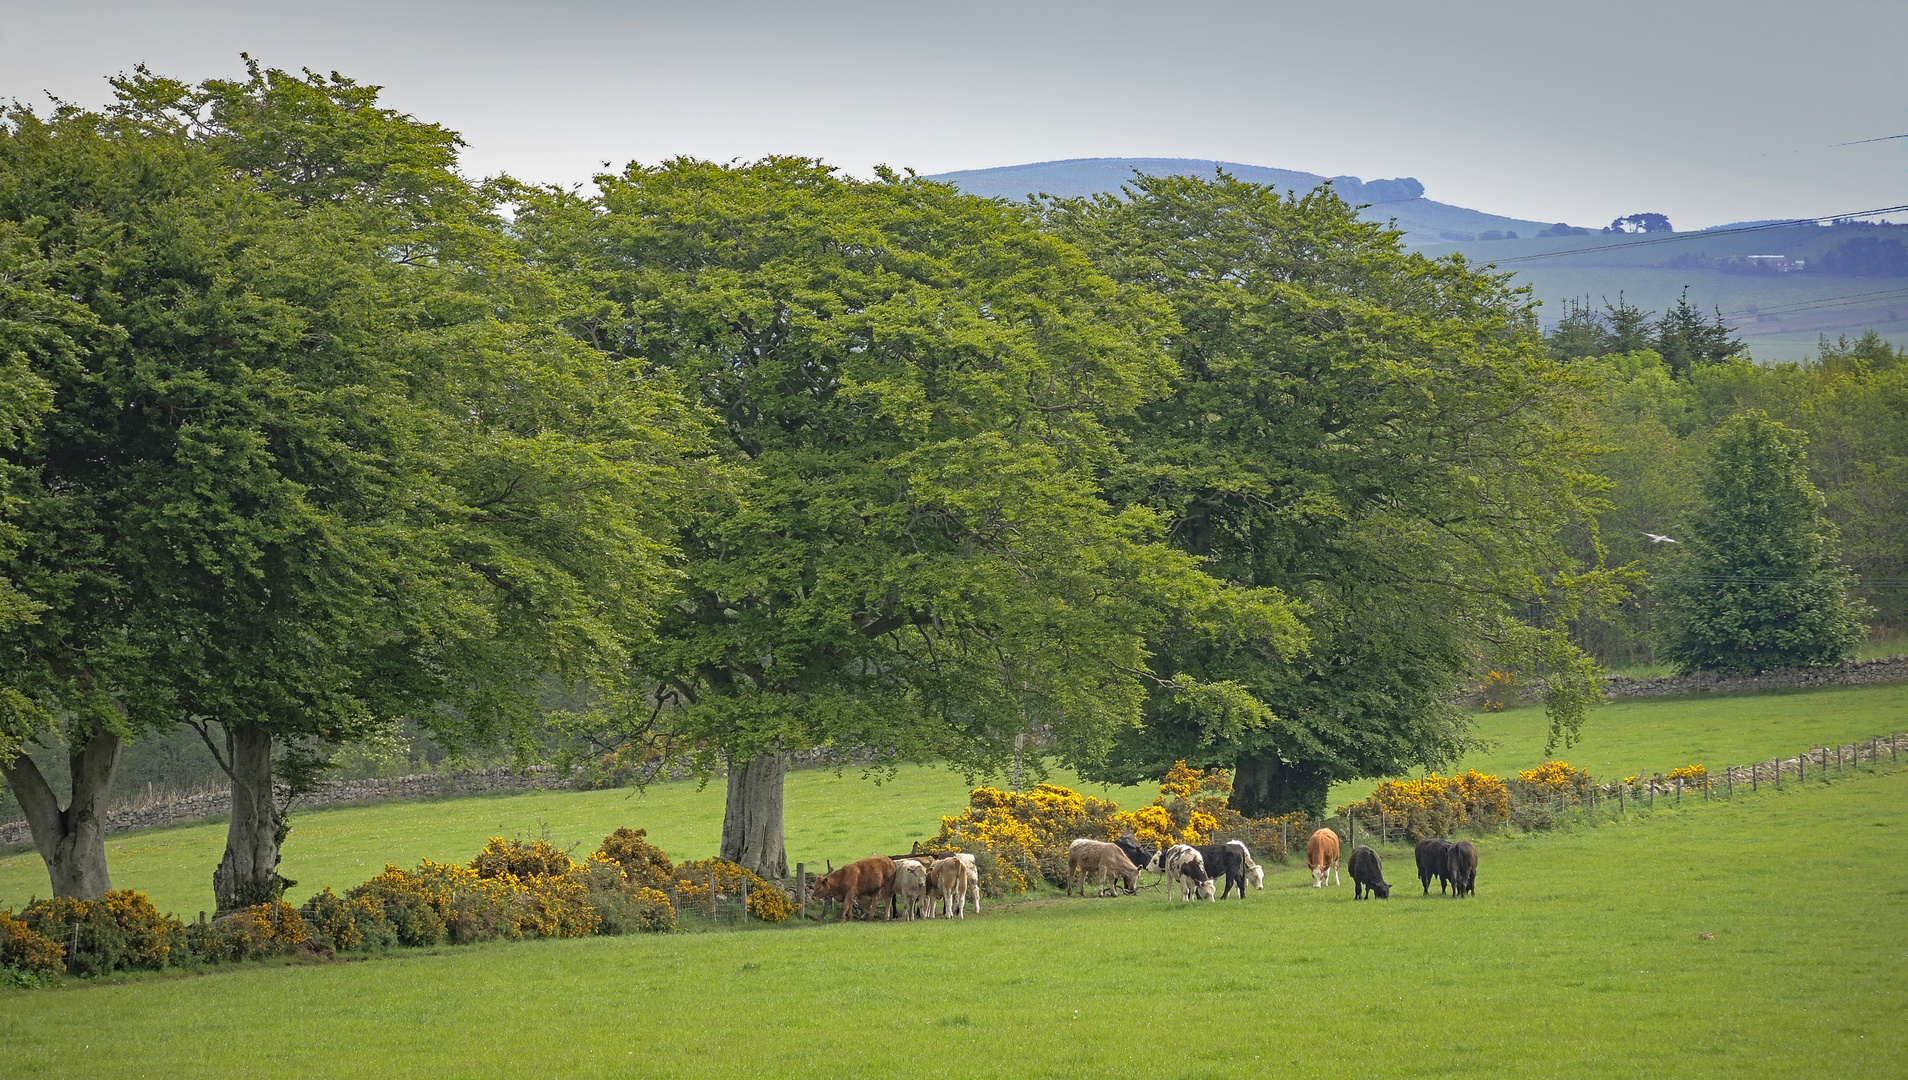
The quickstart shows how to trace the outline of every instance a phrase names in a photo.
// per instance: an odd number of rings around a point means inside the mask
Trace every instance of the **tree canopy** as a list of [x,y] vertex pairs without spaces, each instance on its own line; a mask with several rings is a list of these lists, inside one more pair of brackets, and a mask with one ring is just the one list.
[[1115,754],[1088,774],[1121,783],[1160,774],[1175,760],[1235,767],[1235,807],[1250,813],[1321,808],[1330,782],[1452,762],[1466,746],[1466,723],[1453,702],[1489,661],[1543,676],[1557,736],[1568,740],[1596,692],[1593,665],[1567,641],[1567,622],[1582,599],[1613,587],[1607,573],[1577,568],[1559,542],[1564,529],[1592,527],[1597,485],[1574,415],[1592,384],[1546,356],[1525,295],[1455,259],[1432,261],[1403,251],[1396,233],[1365,221],[1327,191],[1294,198],[1220,174],[1216,179],[1136,177],[1126,196],[1059,202],[1050,207],[1054,231],[1080,245],[1115,280],[1156,290],[1170,303],[1181,327],[1170,340],[1182,372],[1172,394],[1119,422],[1125,459],[1109,485],[1125,505],[1148,507],[1170,519],[1173,543],[1231,582],[1279,589],[1304,603],[1312,650],[1298,661],[1166,635],[1155,640],[1163,658],[1203,678],[1236,680],[1270,708],[1275,721],[1222,739],[1192,722],[1170,697],[1154,696],[1145,727],[1124,731]]
[[1175,369],[1160,343],[1172,317],[1143,291],[1110,282],[1023,208],[962,195],[948,186],[891,174],[856,182],[810,160],[776,159],[731,167],[684,160],[598,178],[598,200],[547,191],[523,195],[517,225],[539,256],[587,276],[610,303],[573,329],[605,352],[669,372],[714,416],[738,485],[699,501],[677,538],[685,581],[654,642],[632,665],[648,681],[625,734],[694,746],[707,767],[728,764],[731,802],[724,855],[779,874],[782,756],[815,747],[871,748],[886,759],[935,756],[983,772],[1003,765],[1019,733],[1044,730],[1066,760],[1089,762],[1139,719],[1148,691],[1165,686],[1210,724],[1256,725],[1263,711],[1226,679],[1177,681],[1148,657],[1147,634],[1168,619],[1182,619],[1191,631],[1271,655],[1302,641],[1289,604],[1274,590],[1226,585],[1159,540],[1164,522],[1146,506],[1108,506],[1097,479],[1116,455],[1108,421],[1167,391]]
[[[373,87],[253,69],[249,81],[188,88],[141,73],[119,83],[119,106],[102,115],[64,106],[45,118],[15,107],[0,133],[0,217],[22,240],[15,255],[60,298],[59,319],[20,351],[51,392],[52,408],[12,457],[30,486],[13,518],[20,538],[8,572],[41,611],[37,620],[6,632],[5,680],[31,702],[12,721],[16,740],[51,734],[74,747],[75,799],[60,812],[28,757],[6,765],[47,859],[72,868],[71,889],[95,893],[106,880],[95,821],[119,739],[184,723],[198,728],[235,783],[231,839],[215,885],[222,907],[274,895],[284,796],[273,781],[297,774],[298,750],[349,741],[402,716],[420,716],[450,739],[494,741],[530,731],[551,679],[616,681],[667,580],[665,511],[649,498],[696,431],[678,398],[578,344],[553,323],[562,288],[509,255],[479,193],[445,168],[443,135],[374,105]],[[320,129],[348,114],[349,168],[328,171],[276,131]]]

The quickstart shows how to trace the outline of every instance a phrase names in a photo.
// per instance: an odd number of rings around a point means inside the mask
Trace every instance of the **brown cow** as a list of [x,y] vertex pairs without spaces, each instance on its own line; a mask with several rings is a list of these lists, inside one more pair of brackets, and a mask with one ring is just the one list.
[[[948,918],[953,919],[957,911],[964,921],[967,891],[969,887],[969,865],[960,858],[951,856],[937,860],[929,870],[930,899],[929,906],[929,918],[934,917],[937,897],[945,900]],[[976,905],[978,915],[978,895]]]
[[1085,839],[1077,839],[1072,842],[1069,851],[1069,874],[1067,894],[1071,895],[1077,881],[1083,897],[1086,879],[1097,876],[1101,883],[1099,895],[1103,897],[1116,892],[1119,884],[1124,884],[1130,894],[1136,890],[1138,869],[1118,845]]
[[813,898],[819,901],[838,900],[843,906],[841,921],[848,921],[858,900],[863,897],[873,897],[873,910],[880,910],[884,919],[889,918],[888,905],[893,895],[895,880],[895,864],[891,858],[875,855],[831,871],[815,882]]
[[1343,884],[1337,873],[1340,859],[1340,843],[1336,833],[1328,828],[1322,828],[1314,832],[1308,842],[1308,864],[1313,874],[1315,887],[1323,887],[1329,876],[1335,884]]

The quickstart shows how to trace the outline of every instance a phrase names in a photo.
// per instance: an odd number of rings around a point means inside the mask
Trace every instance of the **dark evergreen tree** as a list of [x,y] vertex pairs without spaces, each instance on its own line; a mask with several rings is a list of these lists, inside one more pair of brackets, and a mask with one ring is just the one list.
[[1863,634],[1863,606],[1848,596],[1854,575],[1840,561],[1838,529],[1824,516],[1824,500],[1806,474],[1805,435],[1754,410],[1729,419],[1718,431],[1701,491],[1702,502],[1681,539],[1689,548],[1680,561],[1661,576],[1657,590],[1664,656],[1685,671],[1755,672],[1786,666],[1841,663],[1851,658]]
[[1687,377],[1693,366],[1718,363],[1741,352],[1743,343],[1724,322],[1719,307],[1709,319],[1690,303],[1686,285],[1678,302],[1656,323],[1654,347],[1677,377]]

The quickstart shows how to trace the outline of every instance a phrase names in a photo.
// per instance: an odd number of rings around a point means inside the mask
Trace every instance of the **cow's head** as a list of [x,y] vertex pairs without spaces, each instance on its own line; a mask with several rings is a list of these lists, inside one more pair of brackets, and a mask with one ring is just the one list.
[[1390,885],[1382,880],[1372,887],[1372,890],[1377,897],[1381,899],[1389,899],[1390,889]]
[[1255,888],[1261,892],[1264,888],[1264,872],[1263,867],[1255,864],[1249,871],[1249,876]]

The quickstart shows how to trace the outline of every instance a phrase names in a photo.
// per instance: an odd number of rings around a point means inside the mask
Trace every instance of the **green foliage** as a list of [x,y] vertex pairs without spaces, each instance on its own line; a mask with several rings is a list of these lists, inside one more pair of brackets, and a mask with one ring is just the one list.
[[[611,358],[666,371],[718,419],[732,488],[692,492],[676,542],[683,554],[681,596],[633,666],[649,683],[621,716],[606,716],[597,747],[633,740],[688,749],[704,770],[775,748],[872,747],[886,759],[938,756],[981,770],[1005,765],[1016,733],[1045,725],[1068,760],[1101,757],[1114,732],[1136,723],[1148,688],[1172,680],[1147,658],[1146,632],[1171,617],[1204,634],[1272,652],[1301,641],[1288,604],[1273,590],[1225,586],[1160,541],[1163,522],[1146,507],[1111,508],[1100,498],[1099,475],[1116,457],[1108,422],[1167,390],[1173,365],[1158,345],[1171,319],[1144,291],[1111,282],[1021,208],[960,195],[948,186],[888,174],[860,183],[805,159],[776,159],[728,167],[686,160],[599,177],[600,199],[552,191],[519,191],[517,227],[540,261],[572,267],[604,300],[572,327]],[[1256,723],[1259,715],[1231,710],[1225,723]]]
[[19,984],[30,985],[41,979],[55,978],[65,971],[65,948],[21,919],[15,918],[10,910],[0,910],[0,972]]
[[1702,500],[1686,531],[1687,554],[1660,577],[1664,655],[1684,670],[1759,671],[1783,666],[1840,663],[1850,658],[1863,635],[1862,606],[1848,598],[1852,575],[1840,562],[1837,529],[1823,514],[1824,500],[1806,475],[1805,435],[1756,412],[1745,413],[1724,424],[1718,431],[1701,491]]
[[397,944],[397,936],[380,907],[368,899],[341,899],[328,887],[308,899],[298,910],[317,943],[336,952],[377,951]]
[[179,919],[160,913],[145,895],[131,890],[116,890],[95,901],[60,898],[34,901],[19,912],[18,921],[27,929],[70,950],[77,930],[77,948],[65,957],[68,970],[80,975],[96,975],[125,970],[158,970],[187,961],[189,943]]
[[[1545,676],[1558,736],[1571,738],[1596,691],[1593,666],[1567,640],[1563,627],[1585,597],[1603,599],[1614,583],[1602,572],[1574,576],[1559,533],[1590,524],[1598,485],[1577,415],[1592,381],[1546,357],[1533,330],[1528,297],[1454,259],[1434,261],[1404,252],[1396,234],[1364,221],[1328,191],[1293,198],[1221,175],[1217,180],[1137,177],[1126,197],[1055,203],[1049,210],[1055,232],[1080,244],[1115,280],[1154,287],[1170,302],[1182,329],[1171,339],[1182,371],[1172,394],[1119,422],[1128,452],[1110,481],[1117,498],[1166,517],[1174,543],[1224,578],[1245,586],[1274,587],[1303,602],[1312,653],[1297,661],[1244,640],[1212,643],[1169,623],[1154,639],[1165,665],[1248,695],[1268,711],[1227,729],[1194,715],[1182,690],[1155,692],[1145,728],[1123,731],[1112,761],[1088,774],[1118,780],[1162,775],[1174,760],[1240,767],[1235,805],[1254,816],[1298,809],[1320,812],[1331,781],[1449,762],[1466,747],[1465,720],[1450,704],[1487,658]],[[1276,761],[1286,789],[1259,806],[1244,760]],[[1247,716],[1230,701],[1206,717]]]

